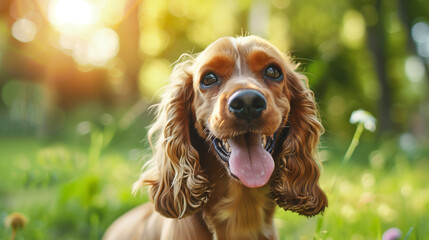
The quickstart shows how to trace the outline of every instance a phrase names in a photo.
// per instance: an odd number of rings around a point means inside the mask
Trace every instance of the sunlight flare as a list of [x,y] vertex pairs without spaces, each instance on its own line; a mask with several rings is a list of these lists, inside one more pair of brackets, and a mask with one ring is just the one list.
[[77,28],[91,25],[95,23],[100,17],[100,10],[98,6],[86,0],[53,0],[49,6],[49,21],[60,31],[64,31],[71,27],[72,28]]

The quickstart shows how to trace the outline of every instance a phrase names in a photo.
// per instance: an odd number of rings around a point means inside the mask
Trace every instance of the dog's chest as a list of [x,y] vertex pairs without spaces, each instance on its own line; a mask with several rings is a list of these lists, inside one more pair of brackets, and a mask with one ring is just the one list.
[[203,216],[208,227],[213,234],[214,239],[271,239],[275,238],[274,228],[272,222],[272,217],[274,212],[275,206],[274,202],[267,197],[267,189],[251,189],[243,187],[242,184],[230,183],[225,195],[217,199],[215,203],[212,203],[210,208],[205,211]]

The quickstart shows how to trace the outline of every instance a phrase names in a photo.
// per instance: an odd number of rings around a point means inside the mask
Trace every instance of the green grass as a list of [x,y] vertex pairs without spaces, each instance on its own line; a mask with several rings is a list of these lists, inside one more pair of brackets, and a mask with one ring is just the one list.
[[[0,220],[5,219],[7,215],[13,212],[20,212],[28,217],[29,222],[23,230],[18,232],[17,239],[100,239],[103,233],[112,221],[126,211],[148,199],[145,195],[134,197],[131,193],[131,185],[138,177],[142,163],[141,157],[146,153],[147,146],[140,141],[128,140],[126,135],[117,134],[113,137],[114,130],[93,131],[88,135],[70,137],[55,141],[42,141],[36,138],[26,137],[0,137]],[[329,200],[329,207],[322,216],[308,218],[278,209],[274,219],[282,239],[381,239],[382,233],[393,226],[402,230],[402,240],[412,227],[413,229],[407,239],[426,239],[429,234],[429,195],[428,180],[429,158],[422,154],[411,155],[386,147],[368,150],[372,147],[361,146],[362,152],[371,152],[371,154],[359,154],[359,146],[354,159],[339,168],[342,154],[335,152],[336,144],[326,144],[321,154],[325,160],[321,181],[322,188],[326,190]],[[12,231],[2,224],[0,228],[0,239],[8,239]],[[356,163],[356,159],[361,157],[365,158]]]

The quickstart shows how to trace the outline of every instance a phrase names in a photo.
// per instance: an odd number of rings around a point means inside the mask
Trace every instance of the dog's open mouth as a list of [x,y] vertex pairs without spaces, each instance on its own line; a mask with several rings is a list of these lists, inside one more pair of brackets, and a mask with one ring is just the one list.
[[245,186],[253,188],[260,187],[266,184],[269,180],[274,168],[274,161],[271,155],[274,148],[275,136],[267,136],[256,133],[247,133],[230,138],[222,140],[215,138],[213,142],[214,148],[221,159],[229,164],[229,168],[232,175],[238,178]]
[[[231,148],[229,144],[228,140],[221,140],[217,138],[214,138],[213,144],[215,148],[215,149],[219,156],[223,161],[228,162],[231,154]],[[261,138],[261,145],[265,150],[271,154],[274,148],[274,135],[272,136],[268,136],[262,135]]]

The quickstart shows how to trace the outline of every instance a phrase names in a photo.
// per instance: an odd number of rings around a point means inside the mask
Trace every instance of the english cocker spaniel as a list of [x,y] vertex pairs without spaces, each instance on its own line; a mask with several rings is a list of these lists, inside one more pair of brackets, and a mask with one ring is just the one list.
[[312,216],[324,211],[328,200],[318,185],[319,169],[316,159],[316,150],[323,127],[320,123],[313,93],[306,86],[306,77],[294,71],[296,67],[287,56],[266,41],[256,36],[220,38],[196,56],[185,55],[180,63],[176,64],[157,110],[156,120],[149,132],[149,139],[156,139],[152,159],[148,162],[144,172],[134,186],[135,191],[144,186],[149,186],[149,195],[152,202],[133,209],[115,221],[106,233],[105,239],[216,239],[221,240],[244,239],[278,239],[272,217],[277,206],[307,216]]

